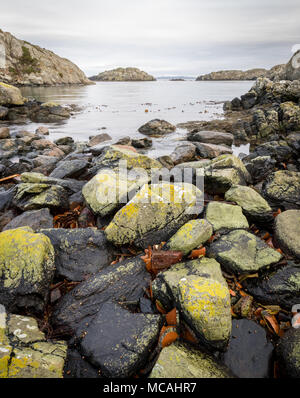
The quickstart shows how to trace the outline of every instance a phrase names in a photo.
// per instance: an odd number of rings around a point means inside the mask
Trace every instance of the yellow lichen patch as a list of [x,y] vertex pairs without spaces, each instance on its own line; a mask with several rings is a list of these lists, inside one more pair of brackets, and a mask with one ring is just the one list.
[[[44,272],[48,272],[54,269],[54,250],[49,238],[42,234],[35,234],[32,229],[27,227],[17,229],[5,231],[0,234],[0,279],[2,279],[5,288],[16,288],[22,279],[34,283],[39,283],[43,281]],[[45,270],[44,268],[50,267]]]
[[0,345],[0,378],[7,378],[8,376],[8,369],[12,347],[8,345]]

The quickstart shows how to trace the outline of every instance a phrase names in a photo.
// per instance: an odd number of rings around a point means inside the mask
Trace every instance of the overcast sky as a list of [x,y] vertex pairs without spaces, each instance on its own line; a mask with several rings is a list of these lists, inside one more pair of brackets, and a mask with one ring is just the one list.
[[222,69],[246,69],[256,67],[270,68],[276,64],[287,62],[292,54],[292,47],[300,42],[300,0],[131,0],[53,0],[49,1],[35,0],[10,0],[1,2],[0,21],[0,28],[13,34],[19,38],[39,45],[75,62],[88,76],[120,66],[136,66],[156,76],[165,75],[189,75],[194,76]]

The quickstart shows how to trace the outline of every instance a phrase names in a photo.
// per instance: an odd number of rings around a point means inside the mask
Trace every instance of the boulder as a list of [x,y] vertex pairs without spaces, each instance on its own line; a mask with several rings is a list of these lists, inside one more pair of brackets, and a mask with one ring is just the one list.
[[266,179],[268,176],[270,174],[275,170],[276,160],[274,159],[270,156],[258,156],[250,160],[247,156],[243,161],[247,169],[251,176],[253,183],[256,184]]
[[164,348],[161,352],[157,361],[149,377],[154,378],[172,379],[175,378],[182,379],[186,378],[195,379],[208,379],[215,378],[219,379],[224,378],[232,378],[233,376],[229,370],[212,356],[185,344],[176,342],[176,343]]
[[155,137],[158,137],[163,136],[167,134],[173,133],[176,129],[176,127],[170,123],[164,120],[156,119],[154,119],[139,128],[138,131],[143,134]]
[[264,197],[272,207],[276,208],[280,207],[286,210],[293,209],[300,209],[300,172],[296,172],[284,170],[281,170],[271,174],[264,183],[262,189],[262,194]]
[[0,137],[1,141],[3,139],[9,139],[10,137],[10,132],[9,128],[5,127],[1,127],[0,130]]
[[225,194],[225,200],[227,201],[234,202],[240,206],[247,217],[256,222],[264,224],[270,223],[273,221],[273,217],[272,210],[267,201],[257,192],[253,189],[249,187],[236,185],[231,187]]
[[191,161],[195,158],[196,154],[196,146],[191,143],[186,143],[178,146],[175,149],[170,156],[175,166],[176,165],[185,162]]
[[283,72],[284,76],[285,79],[288,80],[292,81],[297,80],[295,81],[300,80],[300,65],[299,61],[300,57],[300,50],[296,51],[290,60],[286,65]]
[[237,230],[230,232],[211,244],[208,255],[214,258],[229,272],[240,274],[254,273],[260,270],[278,262],[281,260],[282,256],[279,252],[269,247],[265,242],[254,235],[244,230]]
[[23,105],[25,100],[22,96],[21,92],[18,88],[2,82],[0,82],[0,105]]
[[281,120],[281,124],[284,130],[288,133],[290,132],[299,131],[300,127],[300,106],[295,104],[296,103],[289,101],[291,102],[285,102],[280,104],[279,114]]
[[53,228],[53,217],[50,213],[49,209],[44,208],[37,210],[29,211],[25,212],[18,216],[14,218],[7,224],[3,230],[7,230],[14,229],[27,226],[31,228],[35,231],[45,228]]
[[22,315],[7,314],[4,306],[0,304],[0,378],[62,378],[67,348],[67,344],[62,341],[46,341],[45,335],[38,328],[37,322],[34,318],[26,317]]
[[166,246],[169,250],[182,251],[184,255],[188,254],[192,250],[197,248],[204,244],[213,234],[213,229],[210,223],[203,219],[198,219],[196,220],[192,220],[183,225],[171,238],[167,243]]
[[289,378],[300,378],[300,356],[299,352],[300,340],[300,329],[290,328],[280,340],[278,345],[276,349],[276,352],[279,364],[279,368],[282,376]]
[[48,236],[55,250],[55,256],[56,276],[65,278],[72,281],[81,281],[87,279],[87,277],[96,273],[110,265],[114,258],[112,247],[107,242],[103,231],[99,231],[94,228],[85,228],[83,229],[44,229],[40,231],[45,235]]
[[275,223],[275,238],[278,243],[283,250],[289,254],[296,257],[296,258],[300,259],[300,210],[288,210],[276,216]]
[[231,146],[233,143],[234,136],[232,134],[224,132],[214,131],[209,131],[205,130],[203,131],[199,131],[187,137],[190,141],[194,141],[202,143],[207,143],[217,145],[224,145]]
[[161,184],[144,185],[142,189],[136,194],[132,200],[117,213],[105,231],[108,240],[117,245],[121,245],[128,244],[132,242],[137,246],[144,248],[154,244],[166,241],[181,227],[187,222],[202,211],[201,191],[193,185],[185,183],[175,184],[159,183]]
[[105,133],[103,133],[92,137],[89,141],[88,146],[91,147],[95,146],[106,141],[108,141],[112,140],[112,138],[109,134]]
[[4,119],[8,114],[9,110],[7,107],[1,106],[0,107],[0,119]]
[[41,127],[38,127],[35,131],[36,134],[41,135],[49,135],[49,130],[48,128],[44,126],[39,126]]
[[162,323],[162,319],[160,315],[145,314],[137,313],[131,313],[117,304],[108,302],[104,304],[88,327],[84,336],[81,342],[81,348],[84,356],[95,366],[100,368],[106,377],[129,377],[133,375],[145,365],[149,356],[150,351],[157,342]]
[[226,154],[232,154],[232,149],[229,147],[225,145],[217,145],[209,143],[197,143],[199,142],[195,143],[197,150],[201,157],[204,158],[213,159],[219,156]]
[[206,212],[206,219],[212,226],[214,231],[225,230],[249,228],[248,222],[245,216],[243,215],[241,207],[228,204],[221,202],[211,202],[207,205]]
[[132,139],[131,144],[134,148],[141,149],[146,149],[152,147],[153,143],[152,139],[147,137],[139,139]]
[[49,288],[53,278],[55,269],[54,260],[54,250],[49,238],[42,234],[36,234],[29,226],[17,229],[5,231],[0,233],[0,272],[1,276],[0,281],[0,302],[6,306],[8,310],[12,311],[26,308],[36,312],[42,312],[47,300],[49,292]]
[[85,160],[81,159],[83,160],[71,160],[61,161],[57,164],[55,169],[51,172],[50,177],[62,179],[67,178],[75,178],[79,176],[88,167],[89,163]]

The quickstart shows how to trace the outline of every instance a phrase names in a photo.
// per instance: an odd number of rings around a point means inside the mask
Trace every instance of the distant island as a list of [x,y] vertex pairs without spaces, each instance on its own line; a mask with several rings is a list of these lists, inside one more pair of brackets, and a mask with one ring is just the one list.
[[259,68],[251,69],[245,71],[239,70],[224,70],[198,76],[196,81],[222,81],[245,80],[255,80],[260,77],[266,77],[270,78],[274,76],[280,70],[285,66],[283,65],[277,65],[269,70],[263,68]]
[[122,68],[121,67],[115,69],[103,72],[98,74],[98,75],[90,77],[90,80],[95,81],[155,81],[156,79],[152,76],[145,72],[137,68],[132,67]]

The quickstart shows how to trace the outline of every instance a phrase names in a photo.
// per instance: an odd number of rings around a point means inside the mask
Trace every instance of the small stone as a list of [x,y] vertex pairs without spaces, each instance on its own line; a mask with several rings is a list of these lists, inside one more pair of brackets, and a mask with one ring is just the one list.
[[41,126],[37,128],[35,132],[36,134],[45,135],[49,135],[49,129],[47,127]]
[[0,139],[9,139],[10,137],[10,132],[9,128],[5,127],[1,127],[0,130]]

